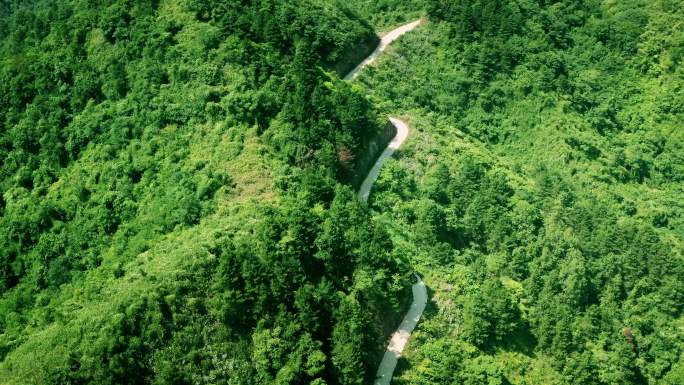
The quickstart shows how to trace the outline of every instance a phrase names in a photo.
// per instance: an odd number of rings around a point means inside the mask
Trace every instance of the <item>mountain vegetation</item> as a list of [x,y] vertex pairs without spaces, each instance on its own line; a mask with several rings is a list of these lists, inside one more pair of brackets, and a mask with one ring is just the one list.
[[[406,308],[414,270],[423,275],[432,296],[394,376],[395,385],[496,384],[678,385],[684,383],[684,17],[682,0],[349,0],[218,0],[91,1],[7,0],[0,7],[0,384],[264,384],[357,385],[371,383],[388,337]],[[348,180],[359,172],[357,160],[385,124],[387,115],[402,117],[412,125],[408,141],[384,167],[367,205],[359,202]],[[379,32],[422,16],[428,21],[393,45],[352,84],[339,78],[374,46]]]
[[404,257],[394,254],[382,227],[374,224],[349,187],[341,183],[354,167],[354,156],[383,124],[365,97],[331,70],[361,43],[377,39],[370,25],[348,8],[323,1],[94,1],[3,1],[0,23],[0,294],[0,382],[10,384],[251,384],[263,383],[362,384],[374,371],[376,359],[405,297],[409,274]]
[[684,39],[682,1],[433,1],[427,5],[431,23],[406,36],[378,65],[359,78],[381,110],[407,118],[415,130],[398,159],[385,167],[370,199],[380,222],[388,224],[397,250],[410,257],[433,291],[433,301],[412,342],[395,384],[680,384],[684,382],[684,212],[683,57]]

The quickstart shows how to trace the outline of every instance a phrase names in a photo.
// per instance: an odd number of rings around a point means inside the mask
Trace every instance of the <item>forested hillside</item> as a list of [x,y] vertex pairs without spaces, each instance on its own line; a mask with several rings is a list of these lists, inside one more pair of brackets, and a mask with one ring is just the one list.
[[331,71],[350,55],[361,56],[377,39],[370,25],[355,12],[333,1],[312,0],[224,1],[163,0],[157,1],[45,1],[3,1],[0,11],[0,356],[0,382],[10,384],[262,384],[361,384],[373,373],[377,354],[400,309],[409,275],[403,257],[394,254],[382,227],[374,224],[349,186],[341,184],[354,168],[354,157],[383,124],[365,98]]
[[[64,0],[8,0],[0,8],[0,384],[324,384],[357,385],[371,383],[389,333],[395,327],[410,296],[411,272],[420,272],[429,288],[430,300],[395,372],[395,385],[684,384],[684,2],[680,0],[233,0]],[[384,125],[388,114],[406,119],[412,128],[406,143],[384,167],[367,205],[358,202],[349,179],[360,172],[356,161]],[[425,15],[427,21],[392,46],[352,84],[339,77],[373,49],[379,32]]]
[[394,383],[407,384],[684,384],[684,129],[684,4],[680,1],[536,1],[432,0],[428,5],[430,23],[410,34],[374,68],[358,79],[382,111],[406,118],[414,129],[398,160],[386,165],[370,198],[379,223],[389,224],[397,253],[409,255],[434,293]]
[[350,0],[343,3],[373,25],[381,34],[397,26],[419,18],[425,14],[427,1],[423,0]]

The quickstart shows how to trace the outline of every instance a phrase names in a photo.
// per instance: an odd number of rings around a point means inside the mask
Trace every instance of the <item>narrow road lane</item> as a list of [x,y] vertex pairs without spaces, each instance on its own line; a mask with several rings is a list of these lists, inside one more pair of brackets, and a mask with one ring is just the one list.
[[399,119],[390,117],[389,119],[396,128],[397,132],[394,138],[390,142],[386,148],[376,161],[375,163],[364,180],[358,192],[358,196],[361,201],[367,201],[371,188],[377,179],[384,164],[403,143],[407,138],[409,130],[407,123]]
[[[417,282],[412,287],[413,301],[408,311],[397,330],[393,333],[386,351],[376,373],[375,385],[389,385],[399,358],[422,314],[427,302],[427,292],[425,284],[416,273],[415,277]],[[389,117],[390,121],[397,128],[397,133],[377,160],[360,187],[357,197],[363,202],[367,201],[371,190],[380,173],[382,166],[405,141],[410,130],[407,123],[397,118]],[[352,81],[365,66],[375,61],[382,51],[393,41],[402,35],[418,26],[421,20],[417,20],[401,26],[385,35],[373,53],[363,61],[343,79]]]
[[365,66],[370,64],[375,61],[382,52],[386,49],[388,45],[401,36],[417,27],[420,23],[421,19],[403,25],[391,31],[382,37],[380,43],[372,53],[343,78],[346,80],[353,80]]
[[425,284],[419,276],[415,275],[417,282],[412,286],[413,300],[412,304],[399,327],[392,336],[390,342],[376,373],[375,385],[389,385],[399,358],[413,330],[417,324],[425,308],[427,300],[427,292]]

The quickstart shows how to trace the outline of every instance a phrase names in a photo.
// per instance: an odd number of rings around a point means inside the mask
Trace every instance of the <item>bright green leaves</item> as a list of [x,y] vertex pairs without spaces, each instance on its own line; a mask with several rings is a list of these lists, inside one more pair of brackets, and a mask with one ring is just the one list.
[[488,279],[481,286],[465,297],[463,307],[463,319],[462,328],[463,338],[475,345],[486,350],[502,344],[516,332],[521,326],[521,317],[518,304],[514,302],[511,295],[499,280]]

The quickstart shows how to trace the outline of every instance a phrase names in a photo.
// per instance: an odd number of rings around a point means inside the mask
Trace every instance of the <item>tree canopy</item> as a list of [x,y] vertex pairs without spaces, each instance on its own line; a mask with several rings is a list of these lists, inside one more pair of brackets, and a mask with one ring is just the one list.
[[321,0],[217,1],[170,0],[154,1],[35,1],[3,1],[0,18],[0,305],[0,382],[48,384],[200,384],[325,384],[356,384],[370,379],[386,333],[400,313],[409,275],[404,258],[393,253],[382,226],[377,226],[346,183],[357,155],[383,124],[364,95],[339,78],[352,56],[366,53],[377,38],[369,23],[344,5]]
[[432,309],[418,327],[396,384],[666,384],[682,382],[683,246],[684,192],[681,187],[684,110],[680,102],[683,77],[681,62],[683,7],[682,1],[433,1],[426,2],[430,23],[405,36],[379,65],[358,78],[376,106],[410,121],[412,135],[396,161],[386,166],[370,197],[371,205],[390,226],[396,246],[402,248],[434,291]]

